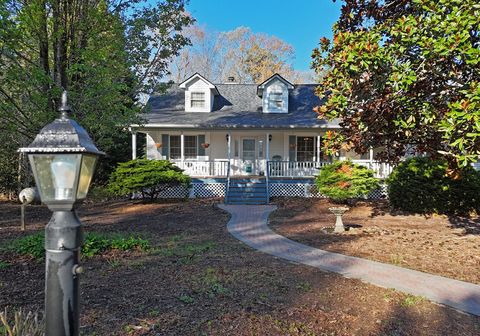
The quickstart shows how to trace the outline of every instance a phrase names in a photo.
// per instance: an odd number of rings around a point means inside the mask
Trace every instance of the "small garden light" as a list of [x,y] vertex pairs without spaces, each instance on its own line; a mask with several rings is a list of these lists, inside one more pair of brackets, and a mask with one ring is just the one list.
[[80,251],[83,241],[82,225],[73,209],[77,202],[86,198],[98,158],[103,152],[99,151],[85,130],[76,122],[68,118],[69,107],[67,103],[67,95],[65,91],[62,96],[62,103],[60,108],[61,116],[43,128],[30,145],[18,150],[28,155],[41,201],[53,211],[53,215],[45,230],[46,268],[45,310],[46,330],[46,335],[53,336],[74,336],[79,334],[79,301],[78,274],[84,269],[79,265]]

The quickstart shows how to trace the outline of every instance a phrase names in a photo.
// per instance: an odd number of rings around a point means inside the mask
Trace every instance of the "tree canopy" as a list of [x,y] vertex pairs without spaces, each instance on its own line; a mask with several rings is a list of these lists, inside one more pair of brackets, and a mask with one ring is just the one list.
[[192,23],[193,19],[185,12],[183,0],[133,1],[107,0],[0,0],[0,143],[0,187],[11,190],[17,171],[15,158],[18,147],[28,144],[43,126],[57,116],[56,110],[62,90],[67,88],[74,113],[73,117],[87,130],[99,147],[108,154],[107,160],[103,160],[103,168],[110,168],[118,161],[128,158],[128,133],[119,131],[135,120],[140,110],[136,102],[140,94],[152,91],[162,80],[168,71],[169,63],[189,41],[182,33],[182,29]]
[[457,168],[479,159],[480,151],[480,4],[475,0],[345,0],[340,18],[333,28],[334,36],[333,41],[322,37],[319,47],[312,54],[314,70],[325,73],[316,92],[326,103],[316,108],[320,118],[341,118],[343,129],[338,134],[330,134],[330,140],[333,150],[338,150],[342,143],[362,154],[367,152],[370,146],[384,148],[378,155],[378,159],[395,162],[407,153],[426,153],[433,157],[443,157],[447,159],[451,168]]
[[229,32],[214,32],[195,24],[185,30],[185,36],[192,40],[192,45],[183,49],[173,62],[171,68],[173,81],[179,83],[197,71],[210,80],[217,82],[225,81],[232,75],[237,83],[260,83],[275,73],[279,73],[292,82],[300,82],[311,81],[306,74],[293,69],[292,64],[295,54],[294,47],[277,37],[253,32],[249,27],[239,27]]

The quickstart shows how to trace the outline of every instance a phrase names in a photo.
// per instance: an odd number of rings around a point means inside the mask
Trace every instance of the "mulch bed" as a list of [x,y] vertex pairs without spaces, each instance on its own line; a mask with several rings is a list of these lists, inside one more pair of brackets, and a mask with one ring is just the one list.
[[[144,204],[132,201],[118,201],[80,207],[79,213],[87,231],[112,232],[139,235],[149,239],[154,247],[150,251],[114,252],[84,260],[86,271],[81,280],[82,311],[81,316],[81,335],[88,335],[478,335],[480,331],[480,318],[458,312],[449,308],[433,304],[424,299],[377,287],[305,266],[293,264],[252,250],[228,234],[225,224],[230,216],[214,206],[213,201],[192,201],[161,204]],[[11,264],[0,272],[0,310],[7,306],[34,310],[43,308],[44,264],[1,250],[0,259]],[[42,230],[51,214],[43,206],[30,206],[27,211],[27,233],[20,232],[18,225],[19,205],[0,202],[0,246],[7,244],[11,239]],[[275,215],[285,223],[295,217],[279,216],[282,211],[294,211],[288,207]]]
[[391,211],[386,201],[360,202],[353,206],[343,217],[344,225],[353,227],[343,234],[331,234],[323,228],[334,226],[335,216],[327,209],[335,205],[325,199],[318,200],[292,199],[288,200],[277,199],[279,209],[270,216],[270,226],[279,233],[296,241],[325,250],[397,265],[468,282],[480,284],[480,219],[476,217],[469,218],[440,215],[424,216]]

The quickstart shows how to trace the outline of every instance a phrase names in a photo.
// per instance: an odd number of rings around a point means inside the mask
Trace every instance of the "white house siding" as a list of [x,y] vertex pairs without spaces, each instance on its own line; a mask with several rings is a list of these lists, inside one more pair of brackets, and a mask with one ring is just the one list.
[[[306,137],[315,137],[315,142],[318,135],[322,136],[324,132],[313,132],[301,131],[297,132],[285,131],[272,131],[266,130],[264,131],[230,131],[232,137],[231,142],[231,157],[232,161],[241,161],[242,157],[242,139],[247,138],[254,138],[256,141],[256,155],[258,160],[265,160],[267,153],[266,149],[268,140],[267,134],[271,135],[272,139],[269,143],[269,160],[276,156],[280,156],[282,161],[295,161],[297,158],[289,158],[289,136]],[[165,159],[162,155],[162,148],[157,148],[154,144],[162,144],[162,134],[175,135],[205,135],[205,142],[210,144],[209,148],[205,149],[205,156],[198,158],[204,161],[209,160],[224,160],[228,159],[228,142],[226,136],[229,131],[184,131],[149,130],[145,132],[147,136],[146,150],[147,148],[147,158],[152,159]],[[262,158],[258,157],[259,151],[258,145],[261,140],[263,143],[263,153]],[[238,145],[238,153],[236,153],[236,141]],[[351,158],[357,158],[352,155]],[[316,150],[315,152],[315,160],[316,158]]]
[[[210,160],[221,159],[227,159],[228,145],[227,141],[226,136],[228,132],[224,131],[225,132],[209,132],[210,136],[210,146],[208,150],[210,154]],[[233,141],[231,146],[233,147]]]

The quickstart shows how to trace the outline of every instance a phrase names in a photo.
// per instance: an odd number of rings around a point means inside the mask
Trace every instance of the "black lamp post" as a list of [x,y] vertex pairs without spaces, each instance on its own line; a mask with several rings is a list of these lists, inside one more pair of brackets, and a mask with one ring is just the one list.
[[43,128],[30,145],[18,150],[28,154],[29,159],[41,200],[53,211],[53,215],[45,230],[46,272],[45,305],[46,335],[51,336],[74,336],[79,334],[79,298],[78,275],[84,270],[79,265],[80,251],[83,241],[82,225],[76,214],[74,209],[77,202],[86,198],[98,157],[104,153],[98,150],[85,130],[76,122],[68,118],[67,112],[71,111],[67,104],[67,96],[65,91],[62,96],[61,116],[57,119]]

